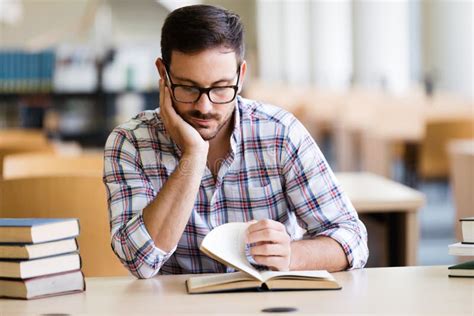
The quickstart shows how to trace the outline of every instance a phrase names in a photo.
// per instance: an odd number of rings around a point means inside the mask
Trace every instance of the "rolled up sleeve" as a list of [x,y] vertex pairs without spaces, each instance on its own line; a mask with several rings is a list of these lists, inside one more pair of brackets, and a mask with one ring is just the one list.
[[302,125],[296,119],[290,126],[282,152],[283,170],[285,177],[285,183],[287,199],[291,208],[295,212],[300,226],[306,230],[305,238],[313,238],[317,236],[327,236],[337,241],[341,246],[347,258],[349,265],[348,269],[363,268],[368,260],[367,233],[365,226],[360,220],[357,213],[349,199],[338,183],[326,160],[316,144]]
[[169,259],[176,249],[166,252],[156,247],[144,224],[142,213],[144,208],[153,201],[157,193],[141,168],[139,154],[133,144],[133,138],[128,131],[117,129],[111,133],[106,143],[104,155],[104,173],[103,180],[107,190],[107,199],[111,232],[111,245],[113,250],[123,264],[131,273],[139,278],[149,278],[157,274],[164,263]]

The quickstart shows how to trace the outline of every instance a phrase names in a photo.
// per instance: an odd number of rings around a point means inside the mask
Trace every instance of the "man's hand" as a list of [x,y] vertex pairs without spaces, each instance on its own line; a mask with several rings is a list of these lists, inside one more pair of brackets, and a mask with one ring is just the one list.
[[247,229],[246,242],[251,245],[250,252],[256,263],[267,266],[273,270],[288,271],[290,266],[291,252],[291,238],[287,233],[285,227],[282,223],[268,219],[264,219],[250,225]]
[[202,138],[198,131],[180,117],[173,107],[169,89],[165,84],[164,80],[160,78],[160,113],[167,132],[168,132],[175,143],[179,146],[183,153],[192,155],[201,154],[207,156],[209,147],[209,143]]

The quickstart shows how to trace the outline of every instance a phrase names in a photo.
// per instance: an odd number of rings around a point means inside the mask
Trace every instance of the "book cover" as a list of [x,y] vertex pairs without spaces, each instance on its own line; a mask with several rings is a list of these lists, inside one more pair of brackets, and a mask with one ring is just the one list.
[[80,270],[71,271],[44,276],[31,278],[23,280],[19,279],[0,279],[0,297],[14,298],[19,299],[35,299],[47,297],[82,292],[84,291],[86,286],[83,274]]
[[265,290],[305,290],[340,289],[342,288],[332,276],[328,272],[323,270],[307,271],[260,271],[248,261],[246,253],[245,233],[248,223],[228,223],[215,228],[204,239],[199,249],[210,257],[239,271],[235,273],[217,274],[192,277],[186,281],[187,291],[192,294],[233,291],[252,290],[264,291]]
[[474,277],[474,261],[469,261],[467,262],[466,262],[448,267],[448,275],[451,277]]
[[24,244],[38,243],[75,237],[79,235],[79,220],[74,218],[59,219],[57,218],[0,218],[0,243],[26,243]]
[[22,243],[15,244],[11,243],[5,244],[0,244],[0,259],[35,259],[53,256],[61,254],[69,253],[74,252],[78,250],[78,244],[75,238],[61,240],[48,242],[33,244],[20,244]]
[[474,217],[465,217],[467,218],[462,218],[460,219],[462,232],[463,239],[462,243],[465,244],[474,244]]
[[448,253],[449,255],[460,256],[474,256],[474,244],[463,244],[465,243],[457,242],[459,243],[455,243],[448,246]]
[[11,278],[24,279],[69,271],[81,269],[81,260],[79,254],[77,253],[73,253],[31,260],[0,260],[0,278]]

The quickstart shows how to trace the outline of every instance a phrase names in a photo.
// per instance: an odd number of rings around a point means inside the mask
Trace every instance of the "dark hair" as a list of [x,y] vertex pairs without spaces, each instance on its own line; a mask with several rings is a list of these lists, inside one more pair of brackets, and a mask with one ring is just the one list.
[[193,5],[180,8],[170,13],[167,17],[162,28],[161,43],[162,58],[168,67],[171,62],[171,56],[173,49],[185,53],[193,53],[220,46],[224,46],[234,51],[236,55],[238,64],[243,60],[244,55],[243,30],[243,26],[238,15],[225,9],[209,5]]

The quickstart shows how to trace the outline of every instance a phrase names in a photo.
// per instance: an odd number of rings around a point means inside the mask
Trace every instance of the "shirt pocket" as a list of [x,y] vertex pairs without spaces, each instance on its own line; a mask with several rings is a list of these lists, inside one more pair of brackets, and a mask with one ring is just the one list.
[[270,219],[277,220],[286,209],[286,202],[283,195],[281,183],[279,179],[272,179],[264,186],[257,186],[253,184],[231,183],[224,183],[223,190],[223,203],[225,206],[229,222],[244,222],[252,220]]

